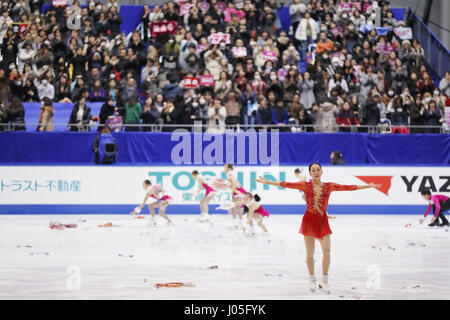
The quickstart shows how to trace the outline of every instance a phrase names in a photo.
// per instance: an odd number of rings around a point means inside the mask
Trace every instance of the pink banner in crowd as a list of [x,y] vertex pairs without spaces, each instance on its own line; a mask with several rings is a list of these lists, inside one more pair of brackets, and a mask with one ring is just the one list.
[[149,23],[150,33],[151,31],[151,36],[154,37],[166,35],[173,35],[177,34],[177,27],[178,25],[176,21],[168,21],[166,22],[159,22]]
[[230,35],[229,33],[225,33],[219,32],[220,33],[211,34],[210,40],[211,42],[211,44],[218,44],[222,41],[223,41],[227,44],[231,43],[230,42]]
[[445,107],[445,119],[446,123],[450,128],[450,107]]
[[52,0],[52,6],[56,7],[57,6],[67,6],[67,0]]
[[378,42],[376,46],[376,51],[380,53],[386,54],[386,55],[390,54],[390,53],[395,51],[395,45],[388,43],[384,43]]
[[204,51],[205,50],[208,48],[208,45],[206,45],[198,44],[197,47],[197,51],[200,52]]
[[276,52],[270,51],[268,51],[264,50],[263,52],[263,56],[265,60],[272,61],[277,61],[277,57]]
[[409,40],[413,38],[412,29],[408,27],[398,27],[394,29],[394,33],[403,40]]
[[200,78],[200,85],[203,86],[214,86],[215,83],[214,78],[212,75],[201,75]]
[[247,51],[245,47],[234,47],[232,48],[233,56],[236,57],[243,57],[247,56]]
[[197,88],[199,85],[199,79],[195,77],[184,77],[183,82],[184,80],[184,87],[191,88]]
[[190,11],[191,8],[195,6],[192,4],[181,4],[180,7],[180,15],[182,16],[189,15]]

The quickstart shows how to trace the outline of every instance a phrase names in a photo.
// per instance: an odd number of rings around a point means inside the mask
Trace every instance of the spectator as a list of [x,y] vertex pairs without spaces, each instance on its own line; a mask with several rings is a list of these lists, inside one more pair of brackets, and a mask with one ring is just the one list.
[[[135,126],[139,124],[140,124],[142,109],[140,102],[138,100],[138,94],[136,93],[129,97],[128,99],[125,106],[126,113],[125,124],[126,126],[125,131],[131,132],[134,131],[140,131],[140,130],[139,126]],[[130,125],[132,126],[127,126]]]
[[3,104],[0,104],[0,132],[5,131],[6,127],[7,129],[8,119],[7,108],[4,107]]
[[106,126],[102,128],[100,135],[97,136],[92,145],[92,149],[95,155],[95,160],[93,161],[97,164],[112,164],[116,162],[116,158],[118,153],[118,144],[115,138],[112,136],[110,128]]
[[38,92],[39,100],[43,101],[44,97],[50,98],[48,99],[53,100],[55,95],[55,90],[53,85],[48,81],[47,77],[43,77],[39,84],[38,83],[37,87]]
[[363,115],[362,116],[364,125],[370,126],[373,127],[377,127],[380,122],[380,109],[378,108],[378,104],[380,99],[379,94],[374,94],[367,100],[362,111]]
[[290,128],[292,132],[314,132],[314,128],[311,126],[314,124],[314,120],[308,112],[303,106],[300,106],[294,119],[294,126]]
[[59,81],[55,83],[55,101],[63,103],[72,102],[71,97],[71,93],[70,86],[67,74],[63,73],[60,77]]
[[225,124],[228,125],[235,125],[240,123],[241,117],[241,105],[239,102],[239,97],[236,91],[232,89],[227,94],[227,95],[224,100],[225,101],[224,105],[226,110],[226,115]]
[[305,72],[303,78],[300,73],[299,75],[299,79],[298,86],[301,92],[300,102],[304,107],[306,110],[310,110],[312,106],[313,103],[315,103],[314,86],[314,81],[312,80],[309,72]]
[[391,101],[387,107],[387,114],[390,121],[393,126],[407,126],[408,124],[408,116],[406,108],[404,108],[403,102],[401,97],[399,96],[395,96]]
[[[295,32],[295,38],[300,41],[301,47],[302,56],[302,60],[305,61],[306,59],[306,54],[308,50],[308,46],[313,43],[316,42],[319,31],[317,23],[311,16],[310,12],[306,11],[304,14],[304,17],[300,22]],[[323,51],[319,52],[315,51],[319,54]],[[321,44],[322,46],[322,41]]]
[[441,126],[441,122],[443,122],[442,115],[440,111],[437,107],[436,102],[435,100],[430,98],[430,99],[426,108],[425,109],[425,125],[430,127],[425,128],[425,133],[439,133],[441,132],[439,127]]
[[422,103],[420,96],[417,96],[415,101],[410,110],[410,125],[413,127],[410,129],[410,133],[424,133],[424,128],[421,128],[421,126],[424,126],[426,118],[425,117],[425,107]]
[[96,79],[90,91],[89,97],[89,101],[94,102],[100,102],[105,100],[105,91],[102,86],[102,82],[100,79]]
[[68,127],[70,131],[89,131],[90,129],[89,125],[91,120],[91,108],[86,105],[86,98],[80,97],[78,101],[75,104],[70,115]]
[[212,133],[224,133],[225,131],[225,122],[226,116],[227,116],[225,107],[221,104],[221,99],[217,98],[215,98],[213,104],[209,106],[208,111],[208,121],[207,126],[208,124],[207,131],[205,132]]
[[52,102],[49,98],[45,97],[43,100],[41,107],[41,110],[38,121],[38,125],[36,131],[53,131],[54,129],[53,120],[54,112],[55,112],[53,107]]
[[346,165],[346,163],[344,160],[342,155],[340,151],[333,151],[330,156],[330,164],[333,165]]
[[[143,119],[142,124],[147,125],[151,125],[156,124],[159,119],[159,112],[154,103],[153,102],[152,98],[148,98],[145,102],[143,111],[141,115],[142,119]],[[148,126],[144,126],[142,127],[143,131],[152,131],[152,127]]]
[[109,119],[113,118],[115,114],[118,111],[115,105],[115,101],[112,97],[108,97],[105,102],[102,106],[100,110],[99,117],[99,124],[97,129],[100,133],[105,126],[106,121]]
[[258,125],[261,125],[260,128],[266,129],[268,125],[270,125],[273,123],[271,110],[269,109],[267,99],[263,96],[265,95],[261,95],[258,99],[259,103],[258,104],[258,108],[256,112],[256,119],[255,123]]
[[276,103],[276,107],[272,109],[272,118],[273,124],[277,125],[280,129],[282,131],[286,131],[286,128],[284,128],[288,123],[288,113],[282,100],[278,100]]
[[12,131],[24,131],[26,130],[25,125],[25,111],[23,106],[21,102],[17,97],[13,97],[10,105],[6,112],[8,121],[9,123],[9,130]]
[[442,92],[448,97],[450,97],[450,71],[447,71],[445,74],[444,78],[441,79],[439,84],[439,88],[441,92]]
[[164,100],[175,100],[177,96],[181,94],[182,92],[182,88],[178,85],[176,75],[172,73],[169,73],[167,77],[169,83],[167,84],[162,88]]
[[328,101],[324,101],[326,102],[321,103],[318,108],[317,113],[315,124],[317,124],[316,131],[323,132],[335,132],[337,127],[336,116],[338,112],[338,107],[333,103]]
[[350,103],[347,101],[345,101],[340,109],[339,113],[337,114],[336,121],[339,126],[339,132],[345,132],[356,131],[354,127],[359,127],[360,125],[357,117],[352,111]]

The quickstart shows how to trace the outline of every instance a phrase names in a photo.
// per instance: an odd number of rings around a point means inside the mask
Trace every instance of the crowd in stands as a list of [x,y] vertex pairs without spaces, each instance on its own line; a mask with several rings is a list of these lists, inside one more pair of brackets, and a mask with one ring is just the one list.
[[[436,86],[425,65],[424,51],[419,42],[395,33],[394,28],[407,28],[405,22],[395,20],[387,1],[299,0],[281,2],[274,0],[238,0],[222,2],[215,0],[200,2],[180,1],[151,6],[144,4],[140,27],[128,36],[120,32],[121,21],[119,0],[87,1],[87,6],[81,6],[77,0],[70,6],[52,7],[42,15],[43,0],[1,1],[0,32],[1,57],[0,66],[0,130],[25,130],[23,102],[42,102],[39,131],[53,130],[52,116],[59,111],[51,105],[55,102],[71,102],[75,105],[67,122],[69,131],[86,131],[97,120],[99,132],[109,119],[121,116],[128,132],[152,130],[149,125],[170,124],[162,130],[171,131],[178,126],[191,125],[200,120],[208,132],[224,132],[227,126],[239,125],[244,129],[252,125],[263,128],[273,126],[285,131],[366,132],[385,124],[393,126],[437,126],[411,128],[410,133],[439,132],[444,122],[444,108],[450,105],[450,72]],[[150,24],[177,21],[174,33],[153,36]],[[288,6],[292,25],[290,31],[282,30],[278,12],[281,5]],[[93,115],[88,102],[104,102],[99,115]],[[195,86],[194,78],[201,81]]]

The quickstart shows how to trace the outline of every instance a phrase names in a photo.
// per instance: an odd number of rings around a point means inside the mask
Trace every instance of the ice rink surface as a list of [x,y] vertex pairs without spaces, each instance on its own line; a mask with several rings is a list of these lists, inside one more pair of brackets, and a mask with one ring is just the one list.
[[[306,267],[303,237],[298,233],[302,215],[272,215],[264,221],[269,231],[266,235],[259,229],[255,236],[244,235],[241,230],[233,229],[231,216],[212,214],[210,223],[199,223],[196,215],[171,215],[176,226],[167,226],[161,217],[156,227],[148,227],[149,217],[138,219],[130,215],[40,215],[0,215],[0,299],[143,299],[168,300],[189,299],[236,300],[351,299],[450,299],[450,232],[445,228],[433,228],[417,224],[419,216],[399,215],[339,215],[329,221],[332,231],[331,241],[330,295],[309,293],[309,277]],[[156,288],[154,284],[162,282],[192,282],[196,287]],[[78,224],[76,229],[50,230],[49,221]],[[316,241],[316,274],[320,278],[322,252]],[[108,222],[118,226],[103,229],[97,226]],[[411,228],[404,226],[412,222]]]

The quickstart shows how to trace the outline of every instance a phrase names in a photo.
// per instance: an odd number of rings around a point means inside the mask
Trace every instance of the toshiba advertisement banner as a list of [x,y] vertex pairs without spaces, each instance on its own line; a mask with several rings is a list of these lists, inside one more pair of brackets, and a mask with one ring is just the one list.
[[[174,198],[167,212],[193,214],[199,212],[198,204],[206,189],[197,194],[198,184],[190,174],[195,169],[210,182],[217,178],[226,179],[223,166],[40,166],[0,166],[0,214],[69,213],[127,213],[144,199],[143,181],[148,179],[154,184],[160,184],[167,194]],[[372,182],[381,185],[378,189],[332,192],[329,203],[329,212],[344,213],[408,214],[421,212],[427,204],[420,195],[420,190],[428,188],[434,193],[450,196],[450,167],[404,167],[324,166],[322,181],[348,185],[365,185]],[[270,180],[294,182],[299,181],[293,172],[298,167],[309,181],[308,167],[280,166],[275,167],[263,166],[236,166],[233,173],[246,191],[257,194],[262,198],[261,203],[269,206],[273,213],[303,213],[305,202],[300,191],[256,183],[255,179],[262,176]],[[217,192],[210,205],[210,213],[225,213],[214,209],[222,204],[231,201],[230,190],[222,190]]]

